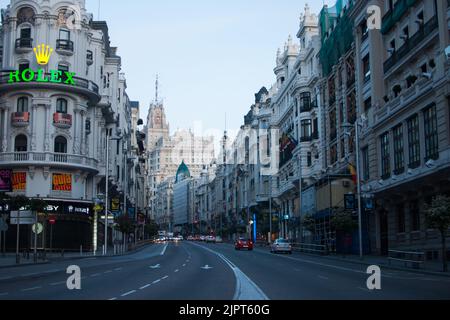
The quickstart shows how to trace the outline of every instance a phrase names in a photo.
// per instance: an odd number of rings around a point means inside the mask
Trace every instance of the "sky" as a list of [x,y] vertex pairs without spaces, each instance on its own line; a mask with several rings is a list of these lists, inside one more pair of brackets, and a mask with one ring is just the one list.
[[[331,4],[335,1],[271,0],[189,0],[168,0],[164,1],[148,0],[100,0],[100,11],[98,10],[99,0],[86,0],[88,11],[94,14],[94,19],[107,20],[112,46],[118,46],[118,53],[122,58],[122,70],[126,75],[128,87],[127,91],[130,99],[140,101],[142,119],[146,120],[149,104],[155,97],[155,76],[159,73],[160,85],[160,96],[164,99],[167,118],[170,123],[171,131],[196,127],[204,132],[214,130],[224,132],[226,114],[228,131],[237,130],[243,123],[243,118],[254,102],[254,95],[263,86],[270,87],[274,81],[274,69],[277,49],[283,46],[290,34],[295,38],[299,25],[300,14],[304,11],[305,3],[309,3],[312,12],[319,13],[323,3]],[[8,0],[0,0],[1,8],[7,7]]]

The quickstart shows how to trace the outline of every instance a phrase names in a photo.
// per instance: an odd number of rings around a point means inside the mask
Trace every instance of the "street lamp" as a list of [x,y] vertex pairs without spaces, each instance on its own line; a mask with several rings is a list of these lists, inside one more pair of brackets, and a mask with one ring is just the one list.
[[109,215],[108,211],[109,201],[109,140],[114,141],[119,141],[123,138],[121,137],[110,137],[110,130],[112,129],[107,129],[106,140],[106,180],[105,201],[105,240],[104,244],[103,255],[105,256],[107,255],[108,239],[108,221]]
[[359,244],[360,258],[363,259],[363,250],[362,227],[362,204],[361,193],[360,158],[360,146],[359,135],[360,125],[362,128],[364,119],[361,117],[356,120],[355,124],[344,124],[341,128],[355,128],[355,133],[356,155],[356,166],[357,188],[358,210],[358,218],[359,240]]

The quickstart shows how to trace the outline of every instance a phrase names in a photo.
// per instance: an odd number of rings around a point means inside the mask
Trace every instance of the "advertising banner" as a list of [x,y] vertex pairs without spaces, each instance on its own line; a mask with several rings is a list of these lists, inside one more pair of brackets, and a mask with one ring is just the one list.
[[53,174],[53,178],[52,189],[54,191],[72,192],[72,176],[69,174]]
[[11,192],[12,190],[12,170],[0,170],[0,192]]
[[26,191],[26,188],[27,176],[26,172],[15,172],[13,173],[12,184],[12,188],[13,192],[22,192]]

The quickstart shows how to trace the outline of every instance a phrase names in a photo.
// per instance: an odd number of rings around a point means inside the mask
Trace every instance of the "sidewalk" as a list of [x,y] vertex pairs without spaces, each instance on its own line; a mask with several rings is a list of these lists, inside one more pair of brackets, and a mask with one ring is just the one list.
[[150,242],[143,242],[137,244],[136,248],[130,250],[120,254],[118,253],[114,254],[114,248],[112,247],[108,248],[107,255],[103,255],[101,250],[97,251],[97,255],[92,252],[83,252],[82,254],[79,252],[69,252],[62,255],[61,252],[57,252],[51,253],[47,252],[46,256],[46,260],[38,259],[37,263],[34,263],[33,258],[33,251],[31,251],[29,255],[29,259],[25,258],[21,252],[20,259],[20,264],[16,264],[16,257],[15,253],[8,253],[3,257],[0,252],[0,269],[16,267],[23,267],[32,265],[47,264],[60,261],[69,260],[83,259],[90,258],[105,258],[112,257],[123,256],[131,254],[138,252],[146,247]]
[[404,262],[396,261],[392,261],[390,262],[388,258],[383,256],[372,256],[374,255],[364,256],[362,261],[359,256],[351,255],[344,256],[340,255],[321,256],[302,253],[304,255],[320,257],[325,259],[356,264],[371,266],[372,265],[376,265],[383,268],[422,274],[426,274],[443,276],[450,277],[450,273],[448,272],[446,273],[442,272],[442,262],[438,261],[427,261],[424,266],[416,267],[414,268],[409,262],[406,266]]

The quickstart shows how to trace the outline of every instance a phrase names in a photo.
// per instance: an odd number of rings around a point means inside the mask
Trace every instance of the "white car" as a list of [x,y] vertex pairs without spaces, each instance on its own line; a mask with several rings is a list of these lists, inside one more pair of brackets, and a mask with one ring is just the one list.
[[277,239],[271,246],[271,253],[285,253],[292,254],[292,247],[290,243],[285,239]]
[[219,236],[216,236],[215,241],[217,243],[223,243],[223,239]]

